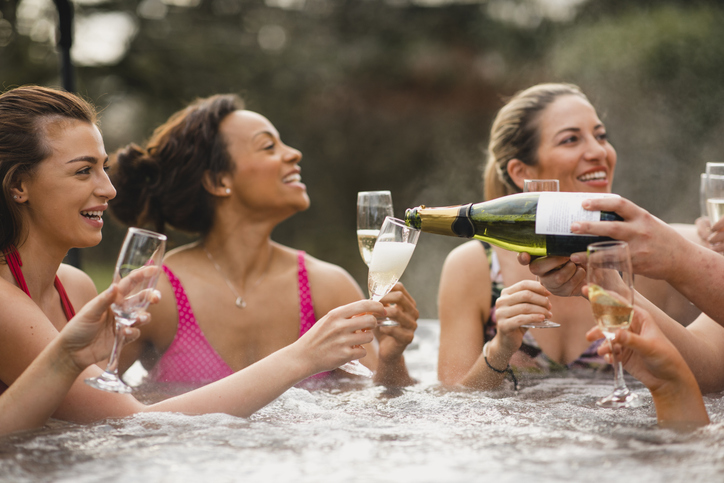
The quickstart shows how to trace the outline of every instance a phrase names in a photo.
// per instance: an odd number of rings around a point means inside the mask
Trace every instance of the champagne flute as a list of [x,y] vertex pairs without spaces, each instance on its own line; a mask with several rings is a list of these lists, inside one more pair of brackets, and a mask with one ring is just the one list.
[[358,193],[357,204],[357,235],[360,254],[366,265],[369,266],[374,245],[385,217],[390,216],[394,216],[392,200],[390,191],[366,191]]
[[641,399],[630,391],[625,384],[621,362],[616,360],[613,344],[616,330],[629,328],[632,319],[634,296],[632,264],[627,242],[607,241],[588,245],[588,262],[587,271],[588,297],[596,320],[611,348],[612,363],[614,370],[614,392],[596,402],[598,406],[610,408],[635,407],[641,405]]
[[[361,256],[366,265],[369,267],[371,260],[373,249],[381,227],[384,221],[387,216],[394,217],[392,200],[390,191],[385,190],[383,191],[367,191],[358,193],[357,210],[357,230],[358,244]],[[399,326],[399,323],[387,317],[379,321],[379,326],[386,327],[392,327]]]
[[[357,205],[357,235],[360,254],[365,264],[369,266],[373,249],[381,227],[386,216],[393,216],[393,208],[391,194],[387,189],[379,191],[368,191],[358,192]],[[358,361],[351,361],[339,367],[349,373],[366,377],[372,377],[372,371]]]
[[[559,179],[525,179],[523,192],[559,191]],[[540,322],[531,322],[520,326],[522,327],[527,328],[555,328],[561,325],[557,323],[546,319]],[[539,280],[537,276],[535,280]]]
[[95,388],[118,393],[130,393],[133,389],[121,380],[118,374],[119,355],[124,341],[123,328],[134,324],[140,310],[147,308],[160,275],[165,248],[166,236],[150,231],[137,228],[129,228],[120,251],[114,271],[113,282],[118,284],[120,295],[111,307],[115,317],[116,337],[106,369],[100,376],[86,379],[86,383]]
[[[404,221],[389,216],[385,218],[374,246],[369,266],[368,285],[371,300],[378,301],[388,293],[397,282],[403,273],[414,251],[420,231],[414,228],[406,226]],[[349,373],[371,377],[372,372],[358,361],[351,361],[339,367]],[[384,325],[383,321],[377,325]]]
[[389,216],[385,219],[374,247],[369,267],[368,282],[368,287],[371,299],[377,301],[383,298],[397,282],[402,275],[414,251],[419,236],[420,230],[407,226],[404,221]]
[[701,217],[708,217],[707,194],[707,189],[708,175],[705,173],[701,173],[700,178],[700,207]]

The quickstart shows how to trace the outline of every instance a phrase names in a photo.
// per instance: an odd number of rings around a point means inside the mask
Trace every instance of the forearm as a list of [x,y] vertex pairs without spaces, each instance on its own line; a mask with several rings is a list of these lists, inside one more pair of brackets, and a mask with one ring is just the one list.
[[724,309],[720,302],[720,296],[721,290],[724,285],[724,257],[713,251],[693,243],[689,242],[681,260],[672,265],[673,268],[669,271],[670,275],[666,279],[669,283],[701,310],[721,325],[724,325]]
[[16,431],[30,429],[43,426],[61,403],[81,371],[61,349],[59,339],[55,339],[45,348],[31,364],[0,398],[0,435]]
[[375,384],[391,387],[398,387],[409,386],[415,384],[416,380],[410,376],[406,366],[404,356],[401,355],[390,361],[380,359],[374,377]]
[[515,352],[502,346],[499,336],[497,334],[487,345],[487,354],[485,346],[479,357],[471,368],[457,384],[476,389],[490,390],[499,387],[508,375],[505,371],[509,367],[509,362]]
[[670,383],[651,393],[655,404],[658,422],[660,426],[673,429],[690,429],[709,424],[709,418],[697,383],[693,375],[689,372],[676,381]]
[[[642,307],[650,313],[659,328],[680,353],[696,379],[700,389],[703,393],[716,392],[720,391],[724,388],[718,371],[711,369],[720,366],[722,362],[719,349],[717,347],[717,342],[721,338],[701,337],[697,332],[688,329],[669,317],[660,309],[642,296],[636,295],[636,304]],[[724,336],[724,328],[720,328],[715,322],[709,321],[718,336]]]
[[298,353],[297,348],[292,344],[232,375],[196,390],[147,407],[143,411],[159,412],[163,411],[180,412],[187,414],[222,413],[242,417],[247,417],[274,400],[297,383],[312,375],[314,371],[308,361]]

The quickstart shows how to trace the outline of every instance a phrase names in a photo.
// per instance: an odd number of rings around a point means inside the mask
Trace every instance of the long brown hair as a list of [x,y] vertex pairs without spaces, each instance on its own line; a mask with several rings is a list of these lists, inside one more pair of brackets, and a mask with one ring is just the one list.
[[235,111],[245,108],[241,98],[231,93],[198,99],[183,110],[177,112],[154,131],[145,148],[132,143],[117,152],[111,169],[110,178],[117,190],[117,197],[109,203],[113,215],[127,225],[151,225],[157,232],[164,232],[167,225],[181,231],[205,235],[211,228],[214,213],[213,198],[201,182],[207,172],[213,179],[234,169],[223,137],[219,131],[219,127],[224,118]]
[[487,200],[522,191],[511,178],[507,170],[508,163],[513,159],[517,159],[529,166],[535,166],[538,162],[537,155],[540,139],[539,119],[542,112],[559,97],[567,95],[576,95],[588,101],[588,99],[576,85],[559,83],[548,83],[533,86],[514,95],[498,113],[492,125],[488,151],[487,162],[484,173],[484,195]]
[[52,154],[45,137],[49,126],[56,123],[71,120],[75,120],[97,125],[97,114],[95,109],[90,103],[75,95],[58,89],[36,86],[24,86],[8,90],[0,96],[0,179],[2,179],[2,198],[0,202],[0,251],[12,245],[19,245],[23,230],[18,203],[13,200],[11,190],[18,184],[21,175],[32,175],[38,165]]

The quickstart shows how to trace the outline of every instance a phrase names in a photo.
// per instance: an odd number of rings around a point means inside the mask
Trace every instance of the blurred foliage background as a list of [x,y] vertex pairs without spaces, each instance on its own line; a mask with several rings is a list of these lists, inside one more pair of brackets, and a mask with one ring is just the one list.
[[[562,81],[579,84],[599,110],[620,158],[613,189],[668,222],[691,222],[699,215],[699,176],[707,161],[723,161],[724,135],[724,8],[719,1],[558,0],[75,0],[74,64],[78,91],[102,110],[102,129],[108,153],[131,141],[142,142],[158,124],[196,97],[225,92],[240,93],[250,108],[265,115],[276,125],[286,143],[303,151],[303,175],[313,206],[282,224],[274,233],[274,239],[344,267],[366,288],[366,268],[357,251],[355,231],[356,191],[391,189],[397,217],[416,204],[445,205],[482,200],[481,172],[492,118],[508,96],[537,82]],[[23,84],[60,85],[60,66],[56,42],[57,14],[52,0],[0,0],[0,86],[3,90]],[[444,257],[462,240],[424,235],[402,280],[417,299],[423,317],[435,319],[437,286]],[[81,252],[83,266],[103,289],[125,229],[109,221],[102,245]],[[172,243],[183,243],[189,238],[177,233]]]

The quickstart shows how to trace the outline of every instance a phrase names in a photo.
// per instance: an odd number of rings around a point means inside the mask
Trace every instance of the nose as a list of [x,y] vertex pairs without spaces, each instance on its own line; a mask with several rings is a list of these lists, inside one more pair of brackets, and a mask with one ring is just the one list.
[[107,200],[115,199],[117,192],[110,180],[110,179],[106,171],[104,169],[102,176],[100,176],[94,192],[97,197]]
[[285,162],[292,163],[290,162],[298,163],[302,160],[302,153],[298,150],[294,148],[289,146],[285,146],[286,150],[283,158]]
[[607,152],[605,148],[598,139],[594,136],[590,136],[587,141],[585,150],[584,155],[585,159],[590,160],[605,160],[607,156]]

